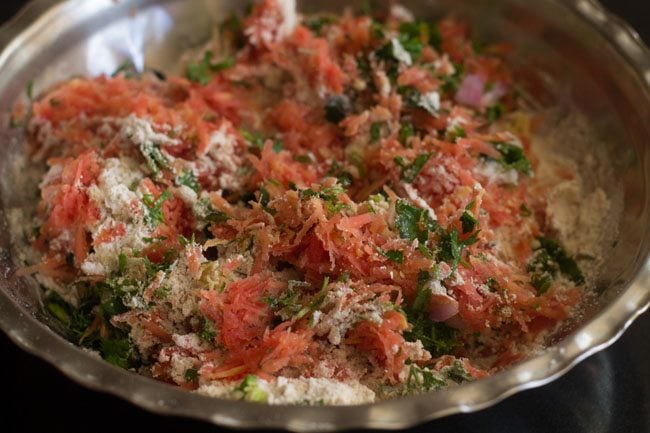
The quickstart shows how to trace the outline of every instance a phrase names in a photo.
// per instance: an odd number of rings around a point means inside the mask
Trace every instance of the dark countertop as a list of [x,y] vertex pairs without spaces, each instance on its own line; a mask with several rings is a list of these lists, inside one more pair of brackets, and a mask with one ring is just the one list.
[[[519,393],[491,408],[472,414],[453,416],[428,423],[409,431],[418,432],[478,432],[521,433],[525,432],[616,433],[650,433],[650,348],[647,331],[650,327],[650,313],[646,313],[635,322],[619,341],[609,348],[585,360],[561,378],[543,387]],[[6,379],[2,387],[6,402],[0,410],[0,429],[5,432],[114,432],[129,431],[138,426],[146,426],[146,431],[165,432],[188,432],[227,431],[204,423],[186,419],[160,416],[149,413],[115,397],[91,391],[69,380],[47,363],[18,349],[4,334],[0,333],[0,357]],[[626,19],[650,42],[650,16],[647,12],[646,0],[602,0],[608,7]],[[24,1],[6,0],[0,3],[0,22],[4,22],[20,8]]]

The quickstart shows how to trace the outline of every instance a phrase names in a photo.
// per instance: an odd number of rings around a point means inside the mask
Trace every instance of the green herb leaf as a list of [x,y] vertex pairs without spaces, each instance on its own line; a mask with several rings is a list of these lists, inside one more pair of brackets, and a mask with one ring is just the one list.
[[329,283],[329,276],[325,276],[320,290],[312,300],[309,305],[304,307],[296,314],[296,318],[300,319],[313,312],[321,306],[325,300],[327,295]]
[[100,351],[103,357],[107,362],[124,369],[129,369],[129,360],[131,352],[131,345],[128,338],[102,338]]
[[453,272],[455,271],[461,259],[464,248],[478,242],[478,232],[476,232],[470,237],[464,240],[460,240],[459,237],[458,232],[454,226],[451,229],[441,232],[439,241],[437,245],[437,257],[439,261],[444,261],[450,263]]
[[234,394],[242,400],[244,400],[252,402],[263,403],[267,401],[268,397],[267,393],[262,389],[261,389],[259,385],[257,376],[253,375],[247,375],[242,381],[234,390]]
[[403,263],[404,259],[404,255],[403,251],[395,250],[384,250],[378,247],[377,248],[377,252],[391,261],[401,264]]
[[531,275],[531,284],[536,290],[538,295],[542,295],[546,293],[550,288],[553,281],[553,277],[547,273],[535,273]]
[[459,138],[465,138],[467,135],[466,130],[461,126],[457,125],[456,124],[451,131],[447,132],[446,137],[448,141],[456,142]]
[[[263,297],[262,300],[273,310],[278,310],[286,308],[292,309],[296,309],[298,293],[291,289],[287,290],[278,296],[274,297]],[[300,307],[297,308],[300,309]]]
[[168,167],[168,163],[167,159],[159,147],[159,146],[150,141],[144,141],[139,144],[139,149],[146,161],[148,166],[153,174],[158,174],[163,169]]
[[283,150],[284,146],[284,142],[283,141],[279,139],[274,139],[273,142],[272,149],[274,153],[278,153]]
[[533,214],[531,209],[524,203],[523,202],[520,206],[520,212],[521,216],[525,217],[529,217]]
[[34,82],[33,80],[30,80],[27,85],[26,88],[26,94],[28,98],[30,101],[33,100],[33,96]]
[[122,63],[121,63],[111,75],[111,78],[114,78],[121,74],[123,74],[125,78],[130,79],[138,76],[138,71],[134,64],[131,60],[126,60]]
[[371,124],[370,131],[370,143],[374,143],[380,140],[381,138],[382,133],[382,129],[386,124],[386,122],[374,122]]
[[398,138],[399,141],[403,146],[407,146],[408,142],[409,139],[415,135],[415,130],[413,124],[409,123],[403,123],[400,127]]
[[424,347],[435,357],[450,353],[459,343],[456,337],[457,331],[441,322],[435,322],[429,319],[428,314],[428,307],[431,295],[431,290],[428,285],[430,277],[429,272],[421,272],[418,277],[418,291],[415,299],[411,307],[406,310],[408,320],[412,328],[404,332],[404,336],[407,341],[421,341]]
[[497,151],[501,154],[502,158],[497,161],[506,167],[514,169],[526,175],[530,176],[531,172],[531,164],[524,152],[523,148],[513,144],[505,142],[492,142],[493,145]]
[[194,214],[197,219],[201,221],[206,221],[212,223],[220,224],[224,223],[229,220],[229,217],[223,212],[215,209],[209,199],[203,198],[197,201],[193,208]]
[[344,188],[348,188],[353,184],[354,178],[352,174],[348,171],[343,169],[338,162],[334,161],[331,166],[326,175],[327,176],[336,177],[339,185]]
[[486,281],[487,286],[491,292],[498,292],[501,290],[501,286],[498,281],[494,278],[493,277],[489,277]]
[[428,161],[432,157],[432,153],[425,153],[417,156],[413,162],[414,163],[409,164],[401,157],[395,157],[394,162],[400,167],[401,171],[400,177],[402,181],[408,183],[412,183],[418,175],[422,170]]
[[186,73],[186,77],[191,81],[204,85],[208,84],[213,74],[219,71],[232,67],[235,63],[234,58],[226,58],[216,63],[212,63],[213,53],[210,51],[206,51],[201,61],[197,63],[191,63],[187,66]]
[[502,104],[498,103],[495,105],[487,108],[486,111],[486,117],[489,123],[494,123],[498,120],[500,119],[504,112],[504,108]]
[[214,343],[217,334],[216,330],[212,321],[206,318],[205,317],[201,331],[198,334],[201,339],[205,341],[210,343]]
[[320,35],[321,31],[324,27],[334,23],[335,22],[335,18],[331,16],[324,15],[320,16],[311,16],[302,21],[304,25],[317,35]]
[[70,314],[69,313],[68,308],[60,303],[55,301],[49,300],[45,305],[48,312],[50,312],[55,319],[62,323],[66,327],[70,326],[71,322]]
[[456,359],[448,369],[445,373],[446,373],[447,377],[457,383],[469,382],[474,380],[473,376],[468,373],[463,364],[460,360]]
[[433,390],[438,390],[449,385],[446,380],[439,375],[439,373],[432,371],[427,368],[422,368],[412,363],[409,367],[409,373],[406,381],[405,392],[407,394],[426,392]]
[[338,196],[346,192],[346,190],[338,185],[322,188],[318,191],[314,191],[313,189],[305,189],[300,191],[300,199],[308,199],[315,197],[322,199],[324,202],[325,207],[330,214],[335,214],[340,212],[348,206],[338,201]]
[[125,254],[123,253],[119,253],[118,258],[118,271],[120,275],[124,275],[125,272],[127,267],[127,258]]
[[462,215],[460,219],[463,234],[469,233],[473,232],[476,228],[478,224],[478,220],[474,217],[471,211],[465,210]]
[[194,368],[190,368],[185,371],[184,375],[184,379],[188,382],[190,383],[194,383],[198,382],[199,376],[198,370]]
[[254,131],[249,131],[242,129],[238,130],[244,139],[251,147],[256,148],[260,150],[263,150],[265,142],[266,141],[264,137],[260,132]]
[[446,94],[451,94],[456,93],[458,89],[462,80],[464,73],[464,65],[460,63],[454,65],[455,70],[453,74],[440,77],[442,81],[441,90]]
[[183,185],[188,187],[194,191],[194,192],[198,193],[200,189],[200,186],[197,178],[191,170],[184,170],[182,174],[176,177],[175,181],[177,185]]
[[154,200],[152,194],[144,194],[142,200],[142,201],[145,206],[145,222],[155,229],[160,223],[164,222],[164,214],[162,208],[164,202],[172,198],[172,194],[166,189],[158,198]]
[[431,219],[426,211],[410,204],[405,200],[399,198],[396,204],[396,212],[395,225],[402,238],[411,240],[418,239],[420,243],[424,243],[428,240],[429,232],[437,229],[437,222]]
[[194,245],[196,242],[196,237],[195,233],[192,233],[191,237],[189,239],[182,235],[179,235],[178,240],[180,245],[184,248],[189,245]]
[[552,282],[558,272],[563,274],[569,279],[576,284],[584,284],[584,277],[580,269],[574,259],[570,257],[566,251],[556,241],[542,237],[536,238],[540,244],[532,261],[528,266],[528,271],[531,272],[531,284],[537,290],[538,296],[546,293],[552,284]]
[[299,155],[294,155],[293,159],[298,162],[302,164],[311,164],[315,162],[309,154],[303,154]]

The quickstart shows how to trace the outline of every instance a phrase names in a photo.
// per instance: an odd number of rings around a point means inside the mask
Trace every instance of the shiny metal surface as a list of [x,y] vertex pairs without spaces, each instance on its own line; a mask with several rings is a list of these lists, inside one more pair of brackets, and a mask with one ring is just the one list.
[[[16,156],[23,150],[20,132],[3,128],[0,188],[3,204],[0,215],[4,235],[0,236],[0,326],[19,346],[46,359],[70,377],[89,387],[109,392],[155,412],[191,416],[223,425],[242,427],[279,427],[295,430],[333,430],[355,427],[399,428],[454,413],[474,411],[493,404],[518,391],[549,382],[586,357],[612,343],[650,303],[650,234],[647,229],[650,195],[650,55],[634,32],[591,0],[472,0],[413,1],[403,1],[422,18],[440,15],[444,10],[452,10],[468,18],[482,38],[513,41],[516,51],[513,61],[531,87],[544,88],[540,102],[543,106],[570,105],[588,117],[598,144],[609,154],[611,167],[624,191],[618,242],[612,246],[597,286],[599,297],[596,308],[585,317],[583,324],[544,353],[485,380],[431,394],[353,407],[270,407],[235,401],[216,400],[192,394],[118,369],[92,357],[64,340],[39,321],[38,292],[31,283],[14,277],[12,251],[5,224],[5,210],[23,205],[34,199],[26,186],[16,186]],[[110,73],[127,58],[140,67],[148,66],[174,71],[181,52],[208,39],[212,24],[231,8],[244,7],[240,1],[180,0],[154,1],[71,0],[63,3],[37,0],[0,32],[0,44],[7,45],[0,56],[0,101],[5,109],[0,118],[1,125],[7,125],[7,108],[24,93],[25,84],[34,79],[36,92],[74,74]],[[348,1],[302,1],[305,10],[338,10]],[[608,191],[608,179],[595,179]]]

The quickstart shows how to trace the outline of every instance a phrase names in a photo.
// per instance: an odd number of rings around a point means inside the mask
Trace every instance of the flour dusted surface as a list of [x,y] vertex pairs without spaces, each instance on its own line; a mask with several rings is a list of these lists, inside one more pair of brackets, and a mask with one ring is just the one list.
[[[375,394],[372,390],[356,381],[344,382],[330,379],[314,378],[294,378],[279,377],[273,382],[258,380],[259,387],[267,394],[267,403],[274,405],[304,404],[309,405],[355,405],[371,403],[375,401]],[[227,383],[225,384],[205,384],[198,389],[197,393],[220,398],[231,398],[237,384]]]

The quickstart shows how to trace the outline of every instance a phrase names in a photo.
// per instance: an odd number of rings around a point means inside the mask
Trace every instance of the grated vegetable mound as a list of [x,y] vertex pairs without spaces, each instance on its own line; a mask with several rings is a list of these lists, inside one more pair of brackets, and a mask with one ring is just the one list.
[[437,22],[411,20],[404,8],[368,14],[299,16],[287,1],[263,0],[245,17],[233,16],[220,25],[214,42],[187,62],[184,76],[168,76],[156,71],[138,72],[126,63],[114,75],[65,80],[32,103],[26,122],[34,163],[46,163],[31,243],[41,258],[20,271],[35,276],[47,290],[46,308],[73,342],[98,353],[114,365],[210,395],[271,403],[352,404],[438,389],[487,376],[523,359],[569,316],[583,295],[584,278],[579,268],[545,224],[546,198],[532,191],[537,161],[530,155],[536,117],[520,102],[512,75],[504,60],[509,48],[504,44],[479,46],[471,41],[467,25],[450,17]]

